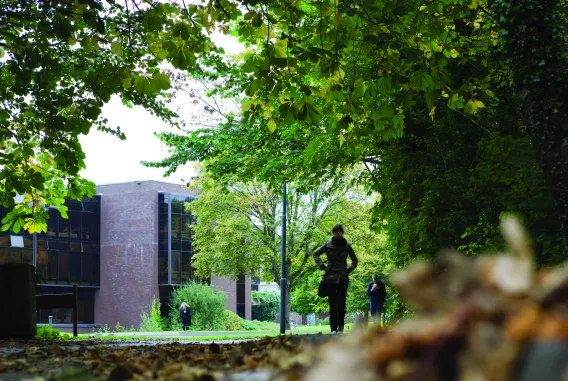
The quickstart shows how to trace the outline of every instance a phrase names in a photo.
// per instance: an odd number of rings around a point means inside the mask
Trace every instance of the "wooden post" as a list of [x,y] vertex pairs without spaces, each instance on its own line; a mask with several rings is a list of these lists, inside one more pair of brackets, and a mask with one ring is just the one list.
[[78,291],[77,284],[73,284],[73,336],[76,337],[78,336]]

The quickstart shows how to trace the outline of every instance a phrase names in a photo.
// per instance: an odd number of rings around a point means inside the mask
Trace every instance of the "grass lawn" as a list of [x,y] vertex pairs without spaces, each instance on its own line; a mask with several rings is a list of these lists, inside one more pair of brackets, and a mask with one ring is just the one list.
[[77,338],[79,340],[91,340],[114,341],[208,341],[231,340],[243,339],[260,338],[278,336],[278,334],[239,334],[239,332],[235,332],[235,334],[222,335],[216,336],[186,336],[164,337],[142,336],[95,336],[93,339],[92,334],[79,334]]

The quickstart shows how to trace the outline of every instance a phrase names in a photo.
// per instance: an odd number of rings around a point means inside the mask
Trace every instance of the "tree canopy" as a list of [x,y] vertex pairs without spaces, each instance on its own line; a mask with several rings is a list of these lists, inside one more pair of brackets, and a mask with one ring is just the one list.
[[[94,192],[94,184],[78,175],[85,166],[85,156],[79,142],[79,135],[88,133],[93,126],[124,138],[119,126],[111,126],[101,115],[102,106],[117,94],[126,105],[140,105],[168,122],[175,115],[166,107],[163,97],[170,86],[170,78],[160,70],[160,63],[167,62],[175,68],[191,71],[198,70],[197,57],[205,57],[216,49],[205,32],[226,16],[217,13],[213,7],[181,6],[174,2],[146,1],[57,0],[33,1],[8,0],[3,2],[0,12],[0,129],[0,200],[5,207],[13,207],[15,195],[26,196],[3,221],[3,228],[19,231],[22,226],[30,232],[45,231],[47,214],[44,206],[55,206],[65,215],[64,197],[79,199],[84,195],[91,196]],[[195,24],[194,19],[200,19],[200,25]]]
[[[244,1],[245,15],[227,29],[249,48],[237,61],[207,63],[216,69],[200,74],[202,78],[217,79],[221,74],[227,81],[213,93],[239,97],[243,113],[232,117],[215,129],[199,129],[183,135],[163,134],[159,138],[173,149],[170,158],[149,165],[166,168],[168,173],[189,160],[204,161],[207,171],[217,178],[264,181],[275,186],[300,178],[315,184],[341,168],[363,163],[369,171],[359,182],[383,196],[375,211],[377,227],[385,223],[401,265],[417,256],[428,255],[445,246],[462,247],[473,252],[503,245],[496,233],[501,212],[520,212],[534,228],[535,237],[544,238],[541,263],[555,264],[567,257],[566,158],[565,88],[565,6],[563,2],[459,0],[427,1]],[[515,28],[517,20],[528,25],[525,29]],[[533,9],[538,9],[538,23],[534,23]],[[499,152],[505,146],[513,157]],[[521,162],[522,174],[513,173]],[[543,213],[548,223],[541,225]]]
[[[568,236],[568,148],[566,44],[566,2],[559,0],[418,0],[414,1],[336,0],[214,0],[188,6],[185,2],[88,0],[28,2],[8,0],[0,12],[3,28],[0,35],[0,72],[2,108],[0,112],[1,155],[0,194],[5,205],[12,206],[15,193],[26,197],[3,222],[5,227],[24,228],[33,231],[46,227],[43,205],[55,205],[63,211],[62,198],[92,194],[93,184],[77,176],[84,159],[77,136],[88,132],[92,125],[121,136],[120,130],[100,118],[101,107],[115,93],[127,104],[140,104],[168,121],[175,117],[161,99],[171,82],[159,69],[163,61],[197,79],[223,81],[209,93],[238,100],[242,114],[229,114],[219,128],[194,130],[186,134],[161,134],[160,139],[173,150],[169,159],[147,165],[165,168],[168,174],[187,161],[203,161],[208,174],[220,181],[259,181],[274,189],[284,182],[301,181],[307,188],[319,185],[342,168],[364,163],[369,173],[358,179],[366,188],[384,195],[375,210],[377,227],[387,220],[392,242],[402,259],[449,244],[479,250],[498,241],[474,242],[480,234],[492,235],[501,211],[515,211],[525,215],[538,232],[541,215],[533,216],[534,210],[545,210],[551,224],[547,234],[564,236],[546,239],[554,249],[543,248],[543,263],[555,263],[566,256],[565,240]],[[209,37],[214,30],[237,37],[247,50],[233,60],[224,59]],[[521,178],[513,176],[514,160],[499,168],[496,151],[504,143],[513,155],[528,155]],[[520,196],[515,205],[496,193]],[[421,165],[422,171],[406,171],[401,165]],[[494,178],[487,172],[504,170]],[[441,205],[447,199],[452,207]]]

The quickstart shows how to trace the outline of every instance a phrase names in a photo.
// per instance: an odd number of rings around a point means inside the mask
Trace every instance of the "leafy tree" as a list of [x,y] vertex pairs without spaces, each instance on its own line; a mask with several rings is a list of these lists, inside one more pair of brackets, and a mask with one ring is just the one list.
[[[436,2],[358,1],[272,2],[244,1],[247,13],[229,30],[249,47],[239,63],[209,63],[216,71],[203,74],[213,80],[224,74],[226,82],[214,92],[230,96],[241,93],[242,116],[230,118],[216,129],[200,129],[183,136],[164,134],[159,137],[174,150],[171,157],[153,165],[172,171],[187,160],[204,161],[208,173],[219,179],[264,181],[274,186],[297,179],[314,183],[341,168],[364,162],[370,175],[361,179],[365,186],[384,195],[375,213],[379,224],[386,218],[389,236],[396,250],[397,264],[404,264],[418,256],[428,256],[445,246],[462,247],[473,252],[500,245],[495,231],[500,212],[513,210],[525,216],[552,249],[540,263],[556,263],[566,256],[555,222],[566,231],[566,127],[564,114],[566,23],[564,2],[527,0],[517,3],[504,0],[448,0]],[[495,189],[523,201],[514,204],[488,190],[495,181],[480,171],[496,169],[499,164],[487,149],[496,150],[499,144],[512,144],[511,149],[525,164],[519,177],[508,171],[512,158],[505,167],[507,174]],[[399,180],[397,170],[407,171],[415,163],[422,168]],[[492,161],[478,166],[475,174],[468,171],[477,164],[478,146],[483,158]],[[549,215],[549,222],[538,226],[543,221],[539,207]],[[535,153],[540,169],[534,167],[531,150]],[[460,126],[453,134],[450,130],[453,122]],[[557,206],[550,209],[550,194]],[[401,189],[390,193],[393,183]],[[459,139],[455,150],[452,138]],[[420,161],[425,153],[430,160]],[[461,193],[470,188],[465,198]],[[517,117],[524,113],[524,122]],[[530,192],[523,196],[522,188]]]
[[[121,128],[110,126],[101,115],[102,106],[117,94],[126,105],[140,105],[168,122],[175,116],[165,105],[163,96],[170,87],[169,77],[160,71],[160,63],[167,62],[175,68],[189,71],[198,70],[197,56],[205,56],[216,50],[205,32],[226,17],[210,5],[185,7],[175,2],[148,1],[58,0],[34,1],[6,0],[0,10],[0,88],[0,202],[7,208],[13,207],[16,193],[26,197],[3,220],[3,229],[13,228],[17,233],[22,227],[30,232],[45,231],[47,214],[43,206],[54,206],[65,216],[64,197],[81,199],[83,195],[93,196],[95,185],[77,174],[85,167],[85,157],[78,139],[80,134],[87,134],[94,125],[123,139]],[[196,19],[202,20],[200,26],[195,23]]]
[[[186,206],[197,218],[194,245],[196,252],[193,262],[197,275],[206,277],[211,273],[235,278],[239,274],[259,276],[264,280],[279,283],[281,275],[281,193],[269,189],[267,185],[251,182],[247,184],[241,183],[231,183],[224,186],[205,176],[192,182],[191,186],[198,194],[198,199]],[[306,192],[291,184],[288,191],[287,228],[286,256],[287,260],[287,304],[286,309],[288,318],[290,309],[290,293],[305,277],[314,272],[319,272],[310,254],[328,238],[328,234],[333,224],[341,222],[348,226],[359,217],[351,215],[350,208],[361,195],[347,191],[345,178],[337,176]]]
[[266,292],[252,291],[251,296],[253,301],[252,304],[252,312],[253,320],[266,321],[274,321],[279,313],[280,305],[280,299],[279,295],[273,292]]
[[514,79],[516,89],[522,103],[522,109],[527,130],[538,161],[544,173],[546,182],[554,198],[560,218],[565,239],[568,240],[568,110],[566,104],[568,97],[568,65],[566,61],[568,28],[567,17],[568,6],[565,1],[557,0],[538,1],[534,0],[511,1],[505,0],[489,0],[490,5],[499,28],[499,34],[504,43],[504,51],[505,63],[510,66]]

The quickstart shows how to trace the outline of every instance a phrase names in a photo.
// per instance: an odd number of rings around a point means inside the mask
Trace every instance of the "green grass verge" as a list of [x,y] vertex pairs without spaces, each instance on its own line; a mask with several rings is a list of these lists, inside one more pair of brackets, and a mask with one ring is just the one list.
[[277,336],[280,334],[240,334],[230,335],[208,336],[182,336],[164,337],[142,336],[99,336],[91,337],[91,334],[78,334],[77,340],[109,341],[186,341],[209,341],[230,340],[245,339],[271,337]]

